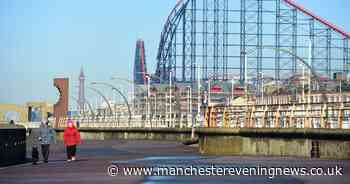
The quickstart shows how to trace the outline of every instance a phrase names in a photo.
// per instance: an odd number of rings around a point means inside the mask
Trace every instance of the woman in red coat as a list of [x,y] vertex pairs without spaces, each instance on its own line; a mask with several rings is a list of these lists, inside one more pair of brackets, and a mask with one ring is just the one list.
[[80,135],[79,131],[75,127],[72,120],[68,120],[68,126],[65,130],[64,133],[64,142],[66,146],[68,162],[77,160],[76,159],[76,146],[80,144],[81,142]]

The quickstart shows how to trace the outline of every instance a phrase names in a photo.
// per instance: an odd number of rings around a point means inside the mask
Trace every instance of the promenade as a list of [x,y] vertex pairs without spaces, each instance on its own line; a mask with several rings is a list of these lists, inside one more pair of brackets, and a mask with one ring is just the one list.
[[[0,184],[38,184],[42,183],[61,184],[75,183],[94,184],[112,183],[141,184],[189,183],[215,183],[219,184],[238,183],[330,183],[348,183],[350,176],[350,161],[311,160],[307,159],[283,158],[257,157],[208,157],[199,155],[196,147],[185,146],[179,143],[166,141],[131,141],[112,140],[108,141],[86,141],[79,147],[78,156],[78,161],[69,163],[65,161],[65,153],[63,144],[61,142],[52,146],[50,160],[48,164],[40,163],[34,166],[30,163],[2,168],[0,168]],[[343,176],[278,176],[271,180],[266,176],[200,176],[164,177],[118,176],[112,177],[108,175],[107,168],[112,163],[119,165],[128,163],[139,166],[155,166],[159,165],[168,166],[187,166],[208,167],[212,165],[220,166],[241,167],[252,167],[258,165],[262,165],[272,167],[321,167],[325,168],[330,167],[339,166],[343,167]]]
[[[37,165],[33,165],[30,163],[2,168],[0,168],[0,184],[22,184],[26,183],[30,184],[47,183],[79,183],[90,184],[115,183],[139,183],[145,179],[142,177],[109,177],[107,173],[107,168],[111,163],[113,161],[124,160],[128,160],[153,156],[188,155],[196,155],[196,150],[193,148],[184,146],[178,143],[170,142],[136,141],[84,141],[78,150],[78,161],[74,162],[66,162],[65,148],[62,142],[56,144],[51,147],[50,159],[48,164],[40,163]],[[29,149],[28,151],[28,158],[30,156]]]

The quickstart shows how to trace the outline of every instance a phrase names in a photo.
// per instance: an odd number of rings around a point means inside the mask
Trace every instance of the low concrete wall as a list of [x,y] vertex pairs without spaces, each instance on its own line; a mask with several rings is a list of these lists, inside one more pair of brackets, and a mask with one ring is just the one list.
[[227,155],[244,156],[248,155],[257,156],[307,157],[311,157],[313,151],[313,156],[326,159],[350,159],[350,130],[308,129],[200,129],[196,131],[199,136],[199,145],[200,153],[207,155]]
[[[168,141],[182,141],[189,140],[191,136],[191,129],[180,129],[174,128],[176,129],[153,128],[83,128],[79,129],[82,139],[89,140],[109,140],[113,139],[130,140],[156,140],[163,141],[161,140]],[[64,129],[56,129],[57,133],[59,139],[63,140],[63,135]]]
[[[213,155],[260,156],[304,157],[311,157],[312,150],[315,157],[329,159],[350,159],[350,130],[309,129],[245,129],[204,128],[195,130],[199,140],[199,150],[201,154],[208,155]],[[83,140],[109,140],[113,139],[130,140],[187,141],[191,138],[191,129],[139,128],[81,128],[80,132]],[[64,129],[56,129],[58,138],[62,140]]]
[[0,125],[0,167],[15,164],[22,163],[26,161],[26,130],[24,127],[20,127]]

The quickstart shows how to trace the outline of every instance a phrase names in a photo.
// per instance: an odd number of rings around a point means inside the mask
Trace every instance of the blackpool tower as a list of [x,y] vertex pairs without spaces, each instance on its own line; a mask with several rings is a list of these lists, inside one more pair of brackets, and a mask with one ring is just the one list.
[[81,67],[79,78],[79,95],[78,99],[79,105],[78,110],[79,108],[79,112],[83,113],[85,109],[85,76],[84,74],[83,67]]

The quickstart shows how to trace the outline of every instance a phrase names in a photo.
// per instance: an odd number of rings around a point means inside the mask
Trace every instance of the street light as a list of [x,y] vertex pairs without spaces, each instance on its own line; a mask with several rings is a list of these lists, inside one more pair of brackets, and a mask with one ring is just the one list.
[[[308,99],[309,107],[310,109],[311,95],[311,89],[312,91],[311,84],[311,68],[309,68],[308,84],[309,86],[308,95]],[[312,64],[312,58],[313,60],[312,55],[313,49],[312,49],[313,47],[311,39],[309,39],[309,59],[308,57],[309,63],[308,63],[310,67]]]
[[[147,82],[147,103],[146,101],[147,109],[147,115],[148,119],[150,122],[151,127],[152,127],[151,114],[151,109],[150,100],[151,102],[150,98],[151,96],[150,89],[151,79],[154,78],[160,79],[160,78],[154,75],[151,75],[145,72],[138,72],[136,73],[145,74],[145,75]],[[157,114],[157,109],[156,104],[157,106],[156,95],[158,94],[155,94],[155,101],[154,114],[155,118]]]
[[[84,101],[88,106],[89,109],[91,114],[92,114],[93,118],[95,115],[92,104],[85,98]],[[71,96],[74,100],[78,100],[79,102],[78,98],[77,98],[73,96]],[[79,86],[74,86],[77,88],[79,88]]]
[[208,100],[207,98],[208,102],[208,106],[210,106],[211,100],[211,79],[209,79],[208,82]]
[[149,75],[145,75],[145,76],[147,80],[147,117],[149,122],[150,122],[152,128],[151,120],[150,109],[150,77]]
[[[72,98],[77,104],[79,108],[79,104],[80,104],[78,99],[73,96],[70,96],[70,98]],[[85,109],[83,109],[82,114],[83,120],[86,116]],[[81,115],[81,111],[79,111],[80,116]]]
[[261,99],[263,103],[264,100],[264,76],[263,72],[259,72],[261,79]]
[[[197,82],[198,82],[197,86],[198,84],[197,88],[198,86],[197,93],[197,115],[196,120],[197,118],[197,123],[200,127],[201,113],[201,108],[200,110],[201,106],[201,78],[200,67],[198,64],[197,75]],[[192,120],[191,136],[191,139],[194,140],[195,138],[195,126]]]
[[[100,95],[104,100],[107,104],[108,107],[111,114],[113,114],[113,111],[110,104],[108,100],[102,92],[96,89],[91,87],[86,87],[89,89]],[[104,114],[104,121],[105,119],[105,112]]]
[[[93,110],[92,106],[89,102],[89,101],[85,99],[86,100],[84,100],[86,104],[87,104],[89,109],[92,116],[93,118],[95,116]],[[79,102],[78,98],[74,97],[75,96],[70,96],[71,98],[77,102],[78,105],[79,103]],[[85,118],[85,109],[83,109],[83,114]]]
[[[188,98],[187,96],[188,102],[188,114],[191,114],[191,120],[192,118],[192,88],[189,86],[187,86],[188,90]],[[191,122],[193,123],[192,120]],[[192,124],[191,125],[192,127]]]
[[[157,91],[154,96],[154,114],[156,122],[156,124],[158,119],[157,110]],[[151,125],[152,127],[152,124]]]
[[[134,88],[138,88],[140,91],[144,91],[144,89],[136,85],[135,85],[133,81],[129,79],[116,76],[111,77],[111,80],[119,80],[127,82],[133,85]],[[135,92],[134,93],[134,99],[135,97]],[[143,72],[138,72],[141,73],[145,73]],[[153,75],[152,77],[154,77]],[[135,91],[135,89],[133,90]]]
[[170,125],[173,126],[172,117],[172,71],[170,71],[169,74],[170,77],[169,82],[169,103],[170,119]]
[[114,90],[118,92],[122,97],[124,101],[127,106],[129,115],[128,124],[129,128],[130,126],[131,116],[131,112],[129,104],[127,99],[119,89],[110,84],[102,82],[93,82],[90,84],[95,85],[99,85],[97,84],[104,85],[110,87]]
[[[110,78],[112,79],[110,80],[120,80],[131,84],[133,88],[132,100],[133,102],[133,113],[135,116],[136,112],[136,89],[138,89],[138,91],[143,92],[141,91],[145,91],[145,89],[140,87],[137,85],[135,85],[134,81],[133,81],[129,79],[116,76],[114,76]],[[140,101],[142,100],[140,99],[139,99]]]
[[232,77],[231,82],[231,104],[234,99],[234,80]]

